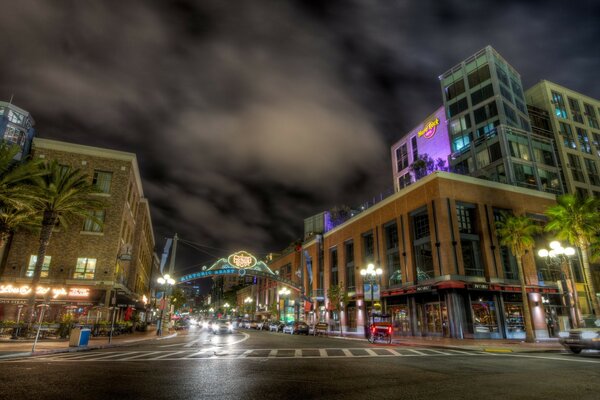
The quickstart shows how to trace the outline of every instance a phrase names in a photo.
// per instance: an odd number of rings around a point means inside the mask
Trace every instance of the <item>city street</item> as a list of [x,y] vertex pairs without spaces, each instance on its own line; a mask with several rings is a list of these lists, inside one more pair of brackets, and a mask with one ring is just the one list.
[[141,398],[203,399],[208,398],[229,399],[396,398],[418,399],[436,397],[468,399],[481,396],[487,398],[559,398],[596,399],[600,390],[600,353],[587,353],[577,356],[564,352],[499,353],[434,347],[396,345],[371,345],[364,340],[288,335],[263,331],[240,330],[233,334],[214,335],[193,327],[189,332],[181,332],[176,337],[163,340],[152,340],[125,346],[98,350],[44,355],[0,361],[0,398],[88,399]]

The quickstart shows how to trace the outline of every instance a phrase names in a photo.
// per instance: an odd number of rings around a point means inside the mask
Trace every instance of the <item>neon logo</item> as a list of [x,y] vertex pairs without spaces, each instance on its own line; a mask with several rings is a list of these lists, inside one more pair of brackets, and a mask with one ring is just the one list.
[[233,254],[228,257],[228,263],[233,266],[239,268],[251,268],[256,265],[257,261],[255,257],[249,253],[244,251],[240,251]]
[[425,124],[423,128],[419,131],[417,136],[419,137],[423,136],[424,138],[428,139],[434,136],[435,133],[440,122],[438,117],[436,119]]

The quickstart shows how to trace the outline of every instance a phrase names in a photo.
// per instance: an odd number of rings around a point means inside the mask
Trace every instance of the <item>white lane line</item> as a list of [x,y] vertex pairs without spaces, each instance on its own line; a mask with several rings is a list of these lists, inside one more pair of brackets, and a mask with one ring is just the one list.
[[199,342],[205,338],[200,338],[195,340],[194,340],[184,345],[184,347],[188,347],[188,348],[193,346],[194,344]]
[[342,349],[342,352],[348,357],[354,357],[354,354],[348,349]]
[[453,355],[450,353],[448,353],[433,349],[427,349],[428,351],[443,355]]
[[411,349],[407,349],[410,351],[419,355],[426,356],[427,354],[423,352],[417,350]]
[[302,349],[295,349],[294,356],[295,357],[302,357]]
[[129,357],[121,359],[118,360],[120,361],[125,361],[143,357],[149,355],[159,353],[163,353],[160,351],[153,351],[151,352],[147,352],[136,355]]
[[403,356],[403,354],[402,354],[397,351],[393,349],[387,349],[388,351],[397,356]]
[[133,354],[137,354],[140,352],[134,351],[130,352],[120,352],[116,354],[108,355],[109,356],[100,357],[100,356],[93,359],[95,361],[100,361],[110,359],[114,357],[117,357],[125,355]]
[[185,357],[186,358],[192,358],[199,355],[207,353],[211,349],[206,349],[193,353]]
[[94,352],[83,354],[75,354],[71,353],[63,354],[56,354],[54,355],[50,354],[43,357],[44,358],[61,359],[65,359],[82,360],[86,358],[93,358],[100,355],[114,354],[118,354],[120,352],[116,352],[110,351],[112,352],[101,352],[103,353]]
[[366,351],[369,355],[374,356],[378,356],[378,354],[374,351],[371,349],[364,348],[363,350]]
[[474,353],[465,351],[451,349],[447,349],[447,351],[460,354],[467,355],[471,356],[475,354]]
[[252,349],[248,349],[250,350],[247,350],[243,353],[237,356],[237,358],[245,358],[255,350]]
[[174,352],[167,352],[167,354],[160,356],[147,359],[148,360],[156,360],[161,359],[172,356],[178,354],[184,353],[187,351],[178,351]]
[[277,349],[273,349],[271,350],[270,351],[268,357],[276,357],[278,352],[278,350]]
[[185,345],[182,343],[174,343],[176,344],[163,345],[159,346],[160,348],[164,348],[180,346]]
[[320,358],[321,357],[327,357],[329,356],[326,350],[327,349],[319,349]]
[[600,364],[600,360],[591,360],[579,358],[569,357],[545,357],[541,356],[527,355],[516,354],[497,354],[498,356],[511,357],[532,358],[544,360],[551,360],[571,362],[589,363],[596,364]]

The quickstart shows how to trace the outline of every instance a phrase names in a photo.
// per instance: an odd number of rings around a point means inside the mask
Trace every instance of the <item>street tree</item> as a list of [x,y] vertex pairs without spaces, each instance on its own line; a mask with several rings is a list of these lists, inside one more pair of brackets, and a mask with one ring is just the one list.
[[530,218],[524,215],[518,216],[511,215],[507,213],[503,213],[501,219],[496,222],[496,229],[497,233],[500,238],[500,244],[509,248],[516,259],[518,268],[518,273],[521,289],[526,337],[526,342],[534,342],[534,334],[530,308],[527,295],[523,265],[523,257],[528,251],[532,249],[535,243],[534,237],[542,231],[542,228],[538,225]]
[[344,311],[348,302],[348,296],[342,281],[335,285],[331,285],[327,293],[328,299],[332,309],[336,311],[338,316],[340,316],[340,336],[343,336],[343,322],[341,319],[341,312]]
[[595,243],[600,232],[600,200],[593,197],[584,198],[569,194],[557,197],[557,204],[548,208],[546,211],[549,220],[545,228],[546,231],[555,233],[558,240],[567,240],[570,244],[579,247],[587,291],[596,317],[600,317],[600,304],[592,277],[590,266],[589,252],[591,244]]

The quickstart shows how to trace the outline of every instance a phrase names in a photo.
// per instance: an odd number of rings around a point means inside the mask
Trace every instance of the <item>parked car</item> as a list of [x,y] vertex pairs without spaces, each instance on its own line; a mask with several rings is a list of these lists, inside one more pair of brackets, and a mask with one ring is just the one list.
[[257,329],[258,323],[256,320],[251,320],[249,323],[249,324],[248,328],[251,329]]
[[257,322],[257,326],[256,329],[259,330],[265,330],[269,329],[268,326],[269,326],[268,321],[264,320],[262,320]]
[[570,351],[576,354],[580,354],[582,350],[587,349],[600,350],[600,326],[593,328],[584,328],[572,329],[568,332],[559,332],[559,343],[561,344]]
[[214,334],[225,333],[232,333],[233,331],[233,326],[231,322],[227,320],[217,320],[213,322],[212,327],[212,331]]
[[269,325],[269,331],[272,332],[282,332],[283,328],[285,325],[283,322],[279,321],[272,321]]
[[308,325],[304,322],[298,321],[295,322],[284,325],[286,326],[283,329],[283,333],[298,334],[303,334],[308,335],[309,333],[309,329]]
[[249,320],[245,319],[243,319],[240,323],[240,327],[246,329],[250,328],[249,327]]

